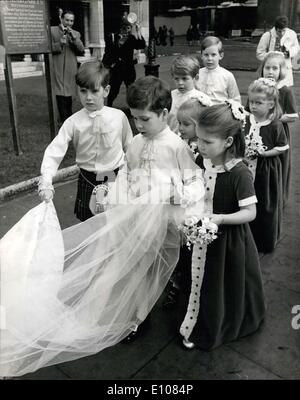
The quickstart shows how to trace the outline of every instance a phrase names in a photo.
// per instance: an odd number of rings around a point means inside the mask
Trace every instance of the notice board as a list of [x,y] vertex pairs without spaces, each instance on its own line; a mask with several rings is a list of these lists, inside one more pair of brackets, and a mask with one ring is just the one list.
[[0,43],[6,48],[6,54],[35,54],[48,53],[51,51],[50,46],[50,42],[48,20],[48,12],[47,5],[45,0],[0,0]]

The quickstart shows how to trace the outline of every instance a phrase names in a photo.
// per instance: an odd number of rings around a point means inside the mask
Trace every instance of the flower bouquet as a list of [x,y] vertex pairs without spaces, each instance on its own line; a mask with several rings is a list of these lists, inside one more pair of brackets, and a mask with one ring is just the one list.
[[210,243],[217,238],[218,226],[214,223],[210,221],[208,217],[204,217],[201,221],[196,217],[190,217],[183,222],[183,223],[178,226],[178,230],[183,234],[186,239],[186,244],[189,249],[191,249],[191,245],[197,244],[202,245],[206,245]]
[[256,159],[259,154],[267,149],[267,147],[263,144],[261,136],[254,136],[253,134],[249,134],[245,136],[245,142],[246,148],[245,153],[245,157],[251,160]]

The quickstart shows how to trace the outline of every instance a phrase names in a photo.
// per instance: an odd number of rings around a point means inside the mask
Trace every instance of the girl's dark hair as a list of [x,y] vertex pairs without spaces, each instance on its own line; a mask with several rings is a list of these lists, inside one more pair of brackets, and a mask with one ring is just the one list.
[[226,150],[235,158],[243,158],[245,153],[245,140],[244,133],[242,127],[242,122],[234,118],[232,112],[230,104],[218,104],[210,107],[204,108],[199,115],[197,122],[197,126],[204,128],[206,133],[218,136],[225,140],[231,136],[233,139],[233,144]]
[[154,112],[159,116],[165,108],[170,112],[172,100],[170,88],[168,84],[164,81],[160,79],[153,76],[147,76],[138,79],[130,86],[127,92],[127,102],[130,108],[142,110],[148,109],[149,111]]
[[99,90],[101,86],[105,88],[109,83],[110,76],[109,71],[101,62],[97,61],[91,61],[93,62],[88,62],[81,64],[76,75],[76,84],[80,87],[92,90]]

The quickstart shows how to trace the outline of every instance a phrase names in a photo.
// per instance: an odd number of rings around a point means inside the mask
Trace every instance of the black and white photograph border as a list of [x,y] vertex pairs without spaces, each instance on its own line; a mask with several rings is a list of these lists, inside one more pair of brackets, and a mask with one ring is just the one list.
[[[288,203],[284,209],[281,236],[273,253],[259,254],[266,302],[266,317],[259,330],[252,335],[224,345],[208,352],[197,349],[183,349],[174,326],[176,310],[166,311],[163,306],[167,292],[163,293],[151,312],[151,323],[133,343],[119,343],[96,354],[72,361],[50,366],[14,379],[19,380],[109,380],[113,381],[164,380],[177,381],[232,380],[300,380],[300,192],[300,157],[300,124],[299,119],[290,125],[291,144],[290,151],[292,160],[290,194]],[[111,14],[110,28],[115,30],[117,22],[129,12],[135,13],[146,42],[150,43],[150,31],[163,25],[174,28],[175,34],[172,44],[156,42],[151,51],[152,65],[156,65],[159,78],[166,81],[173,90],[175,85],[170,72],[171,62],[180,54],[191,54],[201,58],[200,42],[206,34],[222,37],[224,55],[220,64],[234,74],[242,99],[242,104],[246,105],[249,85],[256,77],[260,62],[256,57],[256,50],[262,34],[272,28],[272,24],[278,15],[287,14],[290,28],[300,34],[300,1],[266,0],[233,2],[184,0],[155,2],[151,0],[139,0],[117,1],[109,0],[71,1],[50,1],[51,24],[58,24],[61,16],[55,14],[61,8],[75,11],[75,30],[80,32],[85,49],[83,55],[77,56],[78,64],[103,56],[105,45],[105,23]],[[0,196],[0,239],[27,213],[40,203],[37,191],[41,162],[45,148],[51,142],[47,102],[48,98],[45,80],[45,70],[43,58],[37,54],[12,56],[13,83],[16,101],[22,154],[17,155],[14,148],[7,88],[4,73],[5,49],[0,45],[0,169]],[[62,230],[78,223],[73,211],[76,195],[78,170],[72,149],[53,182],[55,191],[54,204]],[[293,90],[298,111],[300,106],[300,52],[292,60],[294,81]],[[148,60],[147,48],[137,51],[135,69],[137,78],[144,76]],[[139,384],[127,384],[129,393],[124,393],[124,388],[117,383],[106,386],[111,395],[128,394],[137,398]],[[190,43],[185,39],[188,26],[198,24],[205,26],[200,33],[200,38]],[[123,82],[113,107],[128,110],[126,102],[126,87]],[[5,329],[5,310],[0,304],[0,317],[1,329]],[[81,108],[78,98],[73,97],[73,113]],[[184,390],[187,395],[190,388],[188,384],[167,390]],[[35,144],[39,151],[31,153]],[[135,124],[129,114],[130,125]],[[165,386],[154,390],[166,390]],[[246,8],[248,19],[244,15]]]

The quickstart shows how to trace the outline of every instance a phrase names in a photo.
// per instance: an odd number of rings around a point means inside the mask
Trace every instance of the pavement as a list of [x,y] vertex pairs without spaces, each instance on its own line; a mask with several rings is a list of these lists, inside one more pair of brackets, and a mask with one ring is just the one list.
[[[300,304],[300,176],[297,172],[300,168],[300,138],[299,133],[300,123],[296,122],[291,128],[292,148],[292,180],[290,201],[284,212],[283,231],[281,240],[273,253],[261,256],[261,263],[267,307],[266,319],[260,330],[255,334],[243,339],[223,346],[211,352],[204,352],[197,350],[187,351],[180,346],[173,324],[176,312],[166,312],[161,306],[163,295],[153,309],[151,328],[133,344],[119,344],[94,355],[70,362],[48,367],[22,377],[25,380],[110,380],[114,381],[125,380],[203,380],[281,380],[300,379],[300,320],[293,312],[293,307]],[[27,212],[40,202],[35,189],[5,199],[0,202],[0,238]],[[62,229],[70,226],[78,222],[73,214],[73,209],[76,192],[76,180],[69,179],[55,184],[55,205]],[[237,82],[244,100],[249,83],[255,78],[254,70],[234,70]],[[169,81],[169,68],[173,55],[157,58],[160,65],[160,77]],[[299,110],[300,100],[300,75],[295,75],[295,92]],[[125,88],[123,87],[114,106],[124,106]],[[137,65],[137,75],[141,77],[144,73],[143,65]]]

